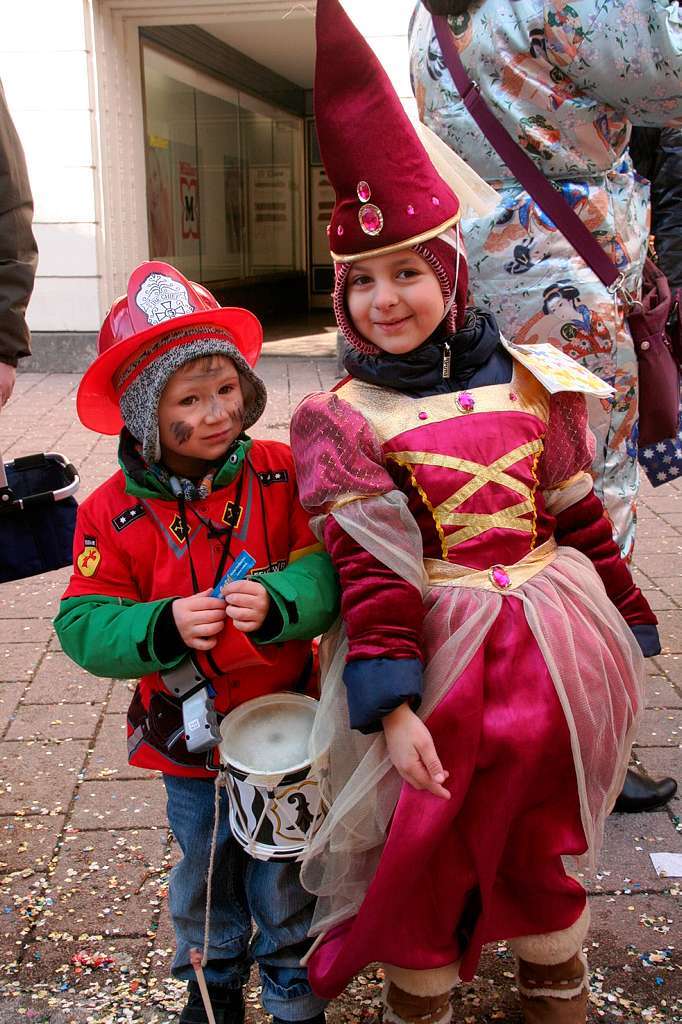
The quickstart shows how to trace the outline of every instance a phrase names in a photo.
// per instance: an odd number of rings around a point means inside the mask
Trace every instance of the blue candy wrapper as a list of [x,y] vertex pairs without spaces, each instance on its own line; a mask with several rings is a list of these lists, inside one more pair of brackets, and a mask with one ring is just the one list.
[[255,565],[255,559],[248,552],[242,551],[236,558],[219,582],[212,591],[211,596],[217,598],[222,597],[221,592],[224,586],[229,583],[244,579]]

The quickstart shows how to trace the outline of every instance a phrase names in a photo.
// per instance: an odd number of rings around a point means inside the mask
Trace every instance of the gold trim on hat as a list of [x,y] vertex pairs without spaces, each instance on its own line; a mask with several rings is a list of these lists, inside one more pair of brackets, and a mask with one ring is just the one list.
[[341,263],[351,263],[364,259],[388,254],[412,247],[433,238],[438,236],[458,223],[461,217],[461,211],[458,211],[455,215],[438,226],[406,240],[379,248],[365,251],[350,255],[340,255],[331,251],[331,256],[334,262]]

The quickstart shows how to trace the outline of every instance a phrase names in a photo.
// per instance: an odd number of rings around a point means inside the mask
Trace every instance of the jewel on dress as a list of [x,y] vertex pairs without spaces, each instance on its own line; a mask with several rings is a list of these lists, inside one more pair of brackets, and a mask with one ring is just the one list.
[[504,567],[500,565],[493,565],[490,570],[489,575],[492,582],[498,589],[507,589],[512,586],[512,581],[510,575]]
[[367,203],[371,197],[371,189],[368,183],[363,180],[358,183],[357,188],[357,195],[361,202]]
[[380,209],[375,204],[367,204],[361,207],[358,214],[360,225],[364,233],[371,236],[375,236],[379,234],[383,228],[384,224],[383,215]]
[[461,412],[468,413],[473,411],[475,407],[475,400],[473,395],[469,392],[464,391],[458,394],[456,398],[456,405]]

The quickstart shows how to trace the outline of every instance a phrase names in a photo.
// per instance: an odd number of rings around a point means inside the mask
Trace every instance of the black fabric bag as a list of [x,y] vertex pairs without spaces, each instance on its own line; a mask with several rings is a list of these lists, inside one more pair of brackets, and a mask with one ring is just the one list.
[[0,582],[6,582],[50,571],[71,564],[77,505],[74,495],[80,482],[76,468],[63,456],[55,453],[41,454],[18,458],[4,466],[0,458]]

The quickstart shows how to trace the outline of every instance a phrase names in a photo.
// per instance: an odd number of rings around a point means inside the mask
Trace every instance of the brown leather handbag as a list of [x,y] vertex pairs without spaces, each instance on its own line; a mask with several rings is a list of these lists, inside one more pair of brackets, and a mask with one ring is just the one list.
[[647,446],[676,437],[679,430],[680,406],[680,366],[682,362],[682,324],[680,318],[680,293],[673,295],[665,273],[648,257],[644,267],[641,301],[634,303],[627,318],[638,359],[639,375],[639,446]]

